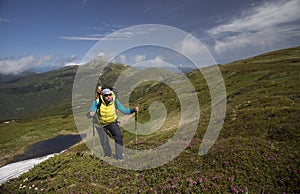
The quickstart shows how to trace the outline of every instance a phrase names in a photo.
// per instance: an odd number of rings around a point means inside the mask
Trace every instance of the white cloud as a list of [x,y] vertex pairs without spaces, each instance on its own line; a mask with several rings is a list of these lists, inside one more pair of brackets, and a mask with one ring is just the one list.
[[100,54],[99,52],[97,56],[99,57],[103,57],[104,58],[106,56],[104,52],[100,52]]
[[201,54],[206,53],[206,51],[202,44],[200,43],[198,39],[197,39],[192,36],[187,36],[186,38],[177,45],[177,49],[180,50],[178,51],[184,55],[189,56],[193,56]]
[[81,63],[71,62],[69,63],[68,63],[64,66],[72,66],[81,65]]
[[92,41],[98,41],[103,39],[103,37],[98,37],[82,36],[83,37],[79,36],[62,36],[58,38],[61,38],[59,39],[70,40],[82,40],[87,41],[85,40]]
[[157,68],[161,68],[168,67],[170,66],[167,61],[166,63],[163,58],[164,57],[158,56],[157,55],[154,59],[148,60],[143,60],[139,63],[135,64],[135,67],[144,68],[151,68],[149,67]]
[[163,68],[167,67],[167,68],[172,66],[172,64],[167,63],[169,62],[164,61],[164,58],[161,56],[157,56],[152,60],[150,60],[149,65],[148,67]]
[[76,65],[80,65],[73,62],[79,58],[75,55],[70,56],[72,57],[65,57],[63,58],[58,56],[52,55],[43,55],[38,57],[31,55],[30,56],[26,56],[19,58],[0,59],[0,73],[3,74],[7,75],[8,74],[12,74],[16,75],[28,70],[39,72],[54,69],[60,68],[65,66]]
[[4,18],[0,18],[0,22],[11,22],[11,20]]
[[[285,42],[295,37],[300,37],[300,32],[299,23],[300,16],[299,12],[300,8],[300,1],[296,0],[291,0],[289,1],[283,0],[265,3],[259,7],[255,7],[243,13],[241,18],[234,19],[230,22],[215,27],[208,31],[209,35],[216,39],[214,48],[217,53],[221,53],[246,47],[253,47],[257,46],[262,47],[272,47],[272,45]],[[298,22],[296,25],[295,22]]]
[[156,56],[153,61],[156,63],[165,63],[162,57],[160,56]]
[[[80,36],[62,36],[58,37],[58,38],[66,40],[93,41],[110,40],[127,40],[133,37],[135,38],[138,36],[143,36],[157,30],[157,28],[153,27],[151,28],[143,26],[139,27],[137,26],[133,29],[129,29],[122,25],[112,25],[110,24],[107,31],[107,29],[99,28],[85,28],[88,30],[94,29],[102,32],[104,33],[99,33],[91,34]],[[115,29],[119,29],[120,30],[115,30]],[[109,25],[107,24],[106,24],[104,25]],[[122,29],[119,28],[123,27],[122,28]]]
[[77,55],[73,54],[70,58],[71,61],[75,60],[79,57]]
[[58,37],[61,39],[68,40],[76,40],[89,41],[93,41],[110,40],[122,40],[130,38],[134,33],[133,32],[125,31],[116,31],[116,32],[104,34],[99,33],[97,34],[91,34],[83,36],[62,36]]
[[43,63],[48,62],[52,59],[52,56],[50,55],[46,56],[42,56],[38,58],[33,56],[29,56],[23,57],[19,59],[6,59],[0,60],[0,73],[5,74],[14,74],[16,75],[21,73],[32,68],[36,68],[42,65]]
[[66,58],[64,61],[63,59],[61,64],[66,64],[63,66],[70,66],[83,65],[84,63],[79,62],[75,62],[78,58],[78,56],[77,55],[73,55],[69,58]]
[[135,63],[138,63],[144,61],[146,59],[146,55],[136,55],[134,58]]
[[92,61],[97,60],[104,62],[115,62],[118,61],[114,58],[116,57],[115,53],[111,52],[111,53],[102,52],[98,52],[98,50],[95,51],[90,52],[89,51],[83,59],[82,58],[81,64],[84,64]]
[[119,58],[121,63],[126,63],[126,55],[120,55]]

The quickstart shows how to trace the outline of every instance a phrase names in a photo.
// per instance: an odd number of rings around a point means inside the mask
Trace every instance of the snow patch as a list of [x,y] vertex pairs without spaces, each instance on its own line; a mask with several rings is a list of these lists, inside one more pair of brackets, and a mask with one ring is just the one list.
[[34,167],[36,165],[37,165],[55,155],[56,154],[51,154],[49,155],[37,158],[31,159],[26,160],[13,163],[6,165],[0,168],[0,185],[5,182],[9,180],[9,179],[16,178],[20,175],[28,171]]

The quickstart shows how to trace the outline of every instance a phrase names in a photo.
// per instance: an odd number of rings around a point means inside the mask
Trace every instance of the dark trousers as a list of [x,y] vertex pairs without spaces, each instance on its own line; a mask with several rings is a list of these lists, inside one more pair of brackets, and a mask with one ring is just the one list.
[[115,122],[103,127],[96,128],[99,136],[100,136],[100,140],[105,156],[107,156],[111,157],[112,153],[108,137],[108,133],[110,133],[112,137],[115,141],[115,147],[116,153],[115,158],[117,159],[121,159],[123,158],[122,154],[123,150],[123,137],[120,129],[117,123]]

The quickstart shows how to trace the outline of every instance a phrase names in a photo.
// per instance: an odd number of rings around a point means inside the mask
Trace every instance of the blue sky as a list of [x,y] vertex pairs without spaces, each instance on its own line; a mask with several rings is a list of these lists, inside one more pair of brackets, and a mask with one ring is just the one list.
[[[98,42],[113,32],[136,25],[149,24],[160,24],[175,27],[192,35],[202,42],[210,52],[217,63],[224,64],[232,61],[249,57],[266,52],[300,45],[300,0],[229,0],[225,1],[213,0],[153,0],[149,1],[133,0],[56,0],[0,0],[0,73],[7,74],[17,74],[27,70],[42,71],[61,67],[72,64],[78,64],[89,50]],[[116,61],[131,65],[138,62],[149,60],[168,60],[168,53],[151,48],[147,49],[134,49],[118,57]],[[179,63],[186,63],[182,59]],[[101,53],[105,56],[109,53]]]

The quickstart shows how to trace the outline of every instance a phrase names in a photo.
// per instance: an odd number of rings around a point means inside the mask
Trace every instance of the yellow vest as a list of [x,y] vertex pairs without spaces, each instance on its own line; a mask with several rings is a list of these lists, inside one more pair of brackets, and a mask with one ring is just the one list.
[[117,121],[117,118],[115,104],[115,96],[116,95],[112,94],[113,101],[106,105],[106,104],[101,94],[99,100],[98,104],[99,104],[101,99],[101,104],[99,109],[97,110],[98,114],[98,118],[102,126],[107,126],[109,124]]

